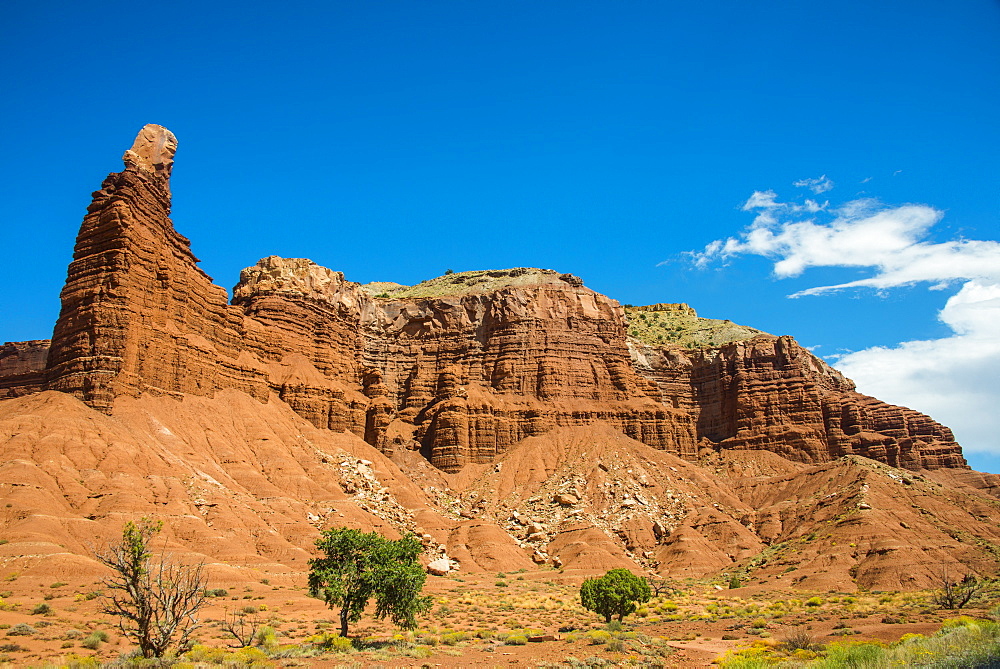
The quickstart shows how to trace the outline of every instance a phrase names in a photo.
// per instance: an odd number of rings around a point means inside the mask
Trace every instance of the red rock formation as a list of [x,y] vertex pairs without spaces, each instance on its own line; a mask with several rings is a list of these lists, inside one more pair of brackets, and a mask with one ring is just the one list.
[[769,450],[798,462],[824,462],[844,455],[857,454],[903,468],[968,467],[950,430],[927,416],[905,408],[894,406],[855,392],[854,383],[797,344],[791,337],[759,336],[747,341],[735,342],[721,347],[689,351],[676,347],[655,347],[633,344],[633,357],[639,370],[658,385],[668,401],[694,415],[699,435],[708,441],[713,449],[744,449]]
[[694,351],[646,346],[626,339],[625,317],[619,304],[583,286],[580,278],[547,270],[520,269],[455,274],[388,297],[375,297],[337,273],[306,260],[270,257],[243,271],[230,306],[224,291],[199,269],[188,240],[174,230],[170,217],[169,177],[177,141],[165,128],[146,126],[125,156],[125,171],[108,176],[85,216],[62,296],[63,306],[48,357],[46,388],[72,393],[91,406],[110,413],[117,397],[156,394],[210,396],[222,389],[238,389],[262,401],[272,392],[318,427],[355,433],[386,453],[416,444],[437,467],[454,472],[468,463],[489,462],[519,441],[554,429],[603,422],[648,445],[693,460],[701,449],[765,449],[811,463],[856,452],[903,467],[965,466],[950,432],[925,416],[856,394],[852,383],[787,338],[766,337]]
[[34,340],[23,342],[8,342],[0,346],[0,398],[8,398],[31,394],[40,391],[44,384],[44,371],[50,343],[48,340]]
[[[243,271],[233,301],[273,334],[268,340],[279,350],[301,352],[329,380],[360,381],[370,402],[365,412],[365,439],[387,451],[393,447],[386,435],[395,418],[412,426],[408,433],[423,445],[434,465],[453,472],[469,462],[487,462],[519,440],[564,425],[580,425],[606,419],[644,443],[693,457],[694,430],[686,414],[661,405],[654,387],[635,373],[628,358],[620,307],[616,303],[555,272],[523,269],[490,272],[500,288],[431,298],[375,299],[341,275],[304,260],[270,257]],[[324,419],[308,403],[321,395],[319,383],[302,385],[303,398],[291,398],[290,403],[320,426]],[[518,280],[516,287],[505,284],[507,278]]]
[[170,217],[169,177],[176,145],[175,137],[161,126],[147,125],[124,156],[126,169],[107,178],[88,209],[80,231],[62,295],[62,309],[54,331],[47,372],[47,388],[72,393],[91,406],[110,413],[116,396],[155,393],[209,395],[222,388],[236,388],[263,400],[267,395],[266,375],[251,357],[243,355],[243,343],[249,336],[241,311],[228,305],[226,293],[198,268],[188,240],[174,230]]

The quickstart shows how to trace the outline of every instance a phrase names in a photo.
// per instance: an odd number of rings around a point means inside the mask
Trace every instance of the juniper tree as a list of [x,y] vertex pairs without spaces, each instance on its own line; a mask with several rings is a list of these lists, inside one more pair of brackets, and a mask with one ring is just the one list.
[[397,540],[389,540],[376,533],[368,533],[346,528],[332,528],[324,532],[315,544],[325,556],[310,560],[309,591],[311,595],[324,600],[330,608],[340,607],[341,636],[347,636],[349,623],[358,622],[370,599],[375,598],[375,617],[381,619],[388,617],[399,627],[410,630],[416,627],[416,615],[430,608],[432,598],[420,595],[427,575],[417,559],[423,549],[420,543],[411,533]]
[[606,623],[610,623],[613,615],[618,615],[619,621],[636,610],[637,603],[648,601],[652,595],[651,590],[647,582],[626,569],[620,568],[610,570],[603,577],[585,580],[580,589],[581,602],[583,607],[604,617]]

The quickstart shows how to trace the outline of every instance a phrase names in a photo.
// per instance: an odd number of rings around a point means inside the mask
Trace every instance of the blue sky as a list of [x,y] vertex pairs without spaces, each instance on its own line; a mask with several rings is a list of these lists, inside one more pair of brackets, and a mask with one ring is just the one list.
[[[579,274],[590,287],[626,303],[688,301],[704,316],[724,318],[795,338],[850,371],[862,390],[927,412],[954,428],[974,468],[1000,472],[1000,333],[996,244],[1000,238],[1000,122],[1000,5],[996,1],[776,2],[385,2],[193,3],[182,0],[168,4],[48,2],[8,4],[0,16],[0,62],[5,99],[0,115],[0,229],[6,252],[0,268],[0,341],[49,337],[58,309],[58,296],[84,207],[141,126],[152,121],[169,127],[181,141],[173,181],[175,222],[216,282],[231,288],[241,268],[268,254],[310,258],[357,281],[391,280],[410,284],[451,270],[537,266]],[[789,295],[862,280],[874,285]]]

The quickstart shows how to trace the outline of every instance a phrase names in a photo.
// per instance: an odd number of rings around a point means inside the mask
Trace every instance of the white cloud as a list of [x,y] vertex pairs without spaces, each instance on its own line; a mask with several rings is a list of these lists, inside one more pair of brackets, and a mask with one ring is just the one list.
[[830,180],[825,174],[817,178],[804,179],[793,182],[793,186],[798,187],[803,187],[808,188],[816,194],[820,194],[828,191],[834,189],[834,182]]
[[[773,191],[755,192],[742,208],[759,213],[752,224],[737,237],[714,241],[691,256],[699,266],[745,254],[764,256],[774,261],[774,274],[780,278],[798,276],[811,267],[849,267],[873,269],[869,277],[845,283],[805,289],[789,297],[817,295],[850,288],[884,289],[921,283],[938,290],[962,283],[961,288],[948,301],[938,316],[954,333],[938,340],[906,341],[892,347],[876,347],[840,356],[834,365],[856,381],[861,392],[926,413],[953,429],[959,442],[969,451],[1000,453],[1000,314],[1000,242],[959,239],[936,243],[928,240],[930,230],[944,216],[941,211],[923,204],[888,206],[872,199],[855,200],[835,209],[810,210],[807,205],[780,202]],[[802,219],[802,213],[824,215],[824,222],[813,216]]]
[[956,332],[953,336],[935,340],[908,341],[891,348],[875,347],[840,357],[834,365],[857,383],[859,390],[888,402],[921,410],[954,430],[957,439],[967,451],[1000,453],[1000,421],[996,412],[1000,404],[1000,284],[973,280],[966,283],[958,293],[950,298],[939,317]]

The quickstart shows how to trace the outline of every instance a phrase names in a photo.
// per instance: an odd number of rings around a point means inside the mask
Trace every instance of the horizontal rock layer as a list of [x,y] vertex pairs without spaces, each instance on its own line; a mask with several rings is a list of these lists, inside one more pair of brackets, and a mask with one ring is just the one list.
[[43,388],[46,363],[50,342],[49,340],[35,340],[22,342],[7,342],[0,346],[0,399],[20,396],[38,392]]
[[80,230],[47,363],[44,388],[72,393],[94,408],[110,413],[117,397],[151,394],[210,396],[223,389],[239,390],[263,402],[271,391],[316,426],[337,431],[350,430],[388,455],[397,449],[420,449],[435,466],[454,472],[469,463],[488,462],[522,439],[552,430],[603,421],[643,443],[688,459],[719,449],[766,449],[796,460],[819,463],[847,454],[859,454],[908,468],[965,467],[950,431],[925,416],[857,394],[851,382],[787,338],[762,337],[694,350],[629,341],[624,313],[618,303],[589,289],[574,275],[524,268],[450,275],[413,288],[375,294],[308,260],[270,257],[243,271],[230,305],[225,292],[198,268],[188,240],[175,231],[171,221],[169,179],[176,142],[165,128],[147,125],[125,157],[126,170],[109,176],[95,196]]

